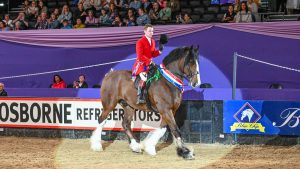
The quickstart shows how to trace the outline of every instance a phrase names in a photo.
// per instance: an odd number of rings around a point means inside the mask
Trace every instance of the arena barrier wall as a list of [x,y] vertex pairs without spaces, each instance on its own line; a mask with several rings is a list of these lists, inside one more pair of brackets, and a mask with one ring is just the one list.
[[[13,136],[55,137],[78,138],[89,138],[93,129],[97,124],[97,119],[96,115],[101,112],[101,101],[93,99],[61,99],[49,98],[7,98],[0,100],[0,135]],[[258,134],[246,129],[237,128],[238,134],[227,131],[229,126],[234,126],[236,122],[228,122],[236,120],[233,115],[246,103],[250,104],[259,112],[256,104],[261,103],[241,101],[221,101],[211,100],[209,101],[185,100],[179,108],[175,117],[177,124],[180,128],[183,139],[187,142],[205,143],[244,144],[278,144],[283,145],[300,144],[300,138],[298,134],[300,125],[296,125],[299,121],[299,115],[296,111],[288,124],[294,126],[294,131],[291,131],[287,128],[278,133],[269,133],[270,135],[263,133]],[[146,136],[147,132],[151,130],[155,127],[159,126],[160,116],[155,113],[151,112],[136,111],[133,127],[136,137],[142,139]],[[121,122],[117,120],[122,119],[123,109],[118,106],[111,114],[108,122],[103,133],[103,140],[122,139],[127,139],[121,128]],[[263,118],[267,118],[279,125],[284,123],[284,119],[277,122],[272,119],[280,119],[280,109],[271,114],[264,113],[260,114]],[[271,131],[266,124],[258,120],[257,123],[264,127],[264,131]],[[167,132],[163,140],[171,139],[171,135]],[[290,102],[296,108],[300,103]],[[240,118],[239,113],[236,117]]]

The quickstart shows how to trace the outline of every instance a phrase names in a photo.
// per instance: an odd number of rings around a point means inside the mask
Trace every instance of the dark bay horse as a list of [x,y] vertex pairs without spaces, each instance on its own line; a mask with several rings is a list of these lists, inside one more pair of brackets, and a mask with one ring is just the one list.
[[[182,98],[182,91],[164,78],[163,75],[158,81],[153,81],[148,90],[148,97],[152,107],[160,113],[162,119],[160,127],[150,132],[146,138],[141,144],[137,142],[133,135],[131,128],[131,121],[133,120],[134,110],[135,109],[146,111],[150,111],[146,104],[136,105],[137,95],[137,91],[134,86],[134,83],[131,76],[131,71],[120,70],[109,72],[103,79],[101,87],[101,96],[103,107],[103,111],[99,118],[99,125],[93,133],[91,137],[91,148],[95,151],[102,151],[101,138],[102,129],[110,112],[115,108],[119,102],[125,111],[122,125],[130,141],[130,148],[135,152],[142,152],[142,149],[151,155],[156,155],[155,147],[159,140],[164,134],[166,130],[166,126],[168,125],[174,138],[175,143],[177,147],[177,154],[185,159],[194,159],[194,155],[184,144],[181,138],[180,130],[176,124],[174,117],[176,111],[180,105]],[[179,79],[183,80],[183,77],[187,79],[192,87],[197,87],[201,84],[198,60],[199,47],[195,48],[192,46],[188,47],[176,48],[164,58],[163,63],[168,70]]]

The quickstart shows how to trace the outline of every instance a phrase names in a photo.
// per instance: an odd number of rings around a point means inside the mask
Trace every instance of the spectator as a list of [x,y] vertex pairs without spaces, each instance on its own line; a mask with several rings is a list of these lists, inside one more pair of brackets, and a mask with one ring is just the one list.
[[62,78],[61,77],[61,76],[56,74],[56,75],[53,76],[53,85],[52,83],[51,88],[66,88],[66,84]]
[[101,0],[101,5],[102,9],[108,9],[109,8],[109,4],[107,0]]
[[[78,4],[82,3],[85,11],[90,10],[91,10],[92,7],[92,3],[91,5],[90,0],[79,0]],[[95,10],[95,9],[94,8],[94,10]]]
[[115,3],[116,7],[118,7],[120,9],[128,9],[129,8],[128,1],[126,0],[118,0],[120,1]]
[[55,15],[53,12],[48,20],[48,29],[54,29],[58,28],[58,24],[56,23],[58,23],[56,15]]
[[54,8],[53,13],[54,15],[55,13],[56,18],[58,18],[60,14],[60,12],[59,8]]
[[71,23],[72,15],[72,14],[69,10],[69,6],[68,5],[64,5],[63,8],[61,15],[59,16],[57,20],[60,22],[58,23],[61,23],[66,20],[70,23],[69,24]]
[[79,77],[79,80],[78,81],[74,81],[73,84],[73,88],[88,88],[88,85],[85,80],[85,75],[81,74]]
[[83,24],[81,19],[79,18],[77,18],[76,23],[74,26],[75,29],[85,28],[86,27],[85,24]]
[[242,22],[252,22],[252,16],[250,11],[248,11],[248,7],[246,2],[242,2],[241,5],[241,10],[236,14],[235,18],[235,22],[239,23]]
[[169,6],[171,9],[172,15],[175,16],[179,14],[180,10],[180,5],[179,0],[170,0],[169,5]]
[[150,17],[144,12],[143,8],[141,8],[138,10],[139,16],[136,21],[137,25],[141,26],[146,24],[150,24],[151,22]]
[[25,0],[23,4],[23,13],[24,11],[26,15],[28,11],[29,6],[30,7],[29,3],[30,4],[28,0]]
[[2,83],[0,83],[0,97],[8,96],[8,95],[4,88],[4,84]]
[[0,21],[0,31],[9,31],[10,30],[9,27],[7,27],[4,21]]
[[28,9],[26,13],[26,14],[28,17],[29,21],[35,20],[39,13],[39,7],[38,9],[37,5],[35,1],[33,1],[32,0],[31,5]]
[[40,17],[39,15],[36,23],[35,26],[36,29],[48,29],[49,27],[49,25],[47,19],[47,14],[44,12],[43,11]]
[[159,6],[161,9],[164,8],[164,3],[163,5],[164,1],[167,1],[165,0],[157,0],[157,2],[159,5]]
[[119,13],[117,8],[116,7],[114,3],[111,3],[109,6],[109,15],[112,16],[113,14],[114,17],[118,15],[118,13]]
[[176,23],[183,24],[192,24],[193,23],[191,17],[190,18],[189,14],[185,13],[183,18],[183,20],[181,15],[177,15],[176,18]]
[[233,5],[231,5],[228,7],[228,11],[224,14],[223,20],[222,18],[222,22],[227,23],[231,23],[235,22],[234,19],[235,15],[236,15],[234,11],[232,10],[234,9]]
[[65,21],[64,19],[62,25],[61,29],[72,29],[72,27],[69,22],[69,21],[65,19]]
[[94,25],[99,23],[99,19],[95,17],[93,11],[91,10],[88,11],[88,16],[86,17],[85,24],[88,25]]
[[132,8],[136,10],[137,11],[140,9],[142,4],[141,3],[139,0],[135,0],[131,2],[129,6],[129,8]]
[[73,13],[73,17],[77,19],[78,18],[80,18],[82,22],[86,22],[85,21],[87,14],[85,11],[82,3],[78,3],[77,7],[74,11]]
[[16,26],[14,27],[18,27],[17,30],[24,30],[28,28],[28,23],[25,19],[25,14],[24,12],[20,12],[17,18],[15,20],[14,19],[12,23]]
[[135,19],[133,16],[129,18],[124,18],[124,24],[129,27],[131,26],[135,26],[136,25],[135,20]]
[[24,30],[21,28],[21,24],[22,25],[20,21],[16,21],[18,22],[15,22],[15,26],[13,30],[16,31]]
[[152,6],[152,8],[149,13],[151,21],[155,22],[159,20],[159,14],[160,10],[159,5],[157,2],[154,2]]
[[258,18],[259,20],[258,12],[258,8],[257,4],[253,1],[255,0],[248,0],[248,7],[250,12],[251,10],[252,18],[252,20],[255,22]]
[[97,10],[95,11],[99,11],[100,10],[102,6],[101,5],[101,0],[92,0],[89,2],[93,4],[91,5]]
[[3,21],[5,22],[6,26],[10,28],[11,30],[13,27],[12,21],[13,22],[10,18],[10,15],[9,14],[5,14],[4,20]]
[[163,1],[163,9],[160,10],[159,14],[160,20],[164,21],[168,21],[171,20],[171,10],[168,6],[168,2],[167,1]]
[[240,0],[235,0],[234,11],[235,13],[239,12],[241,7],[240,4]]
[[152,5],[151,4],[149,1],[150,0],[143,0],[142,6],[145,12],[148,13],[149,13],[150,10]]
[[127,12],[127,16],[124,20],[124,22],[126,25],[127,26],[135,26],[136,25],[136,21],[134,11],[134,9],[130,9],[130,7]]
[[109,19],[109,17],[106,12],[106,9],[104,8],[101,9],[101,14],[99,18],[99,20],[100,24],[105,25],[109,25],[111,23]]
[[120,27],[124,25],[123,24],[121,20],[120,16],[116,16],[114,21],[112,22],[112,26],[116,27]]
[[41,0],[40,0],[38,5],[40,14],[44,13],[42,12],[46,13],[47,16],[49,14],[48,7],[43,4],[45,3]]

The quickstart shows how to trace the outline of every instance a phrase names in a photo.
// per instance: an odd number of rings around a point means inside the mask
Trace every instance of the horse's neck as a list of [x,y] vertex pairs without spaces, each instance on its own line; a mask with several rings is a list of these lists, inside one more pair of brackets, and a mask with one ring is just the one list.
[[183,74],[180,68],[179,67],[178,62],[173,62],[169,64],[165,67],[170,71],[170,72],[180,79],[183,80],[183,78],[182,74]]

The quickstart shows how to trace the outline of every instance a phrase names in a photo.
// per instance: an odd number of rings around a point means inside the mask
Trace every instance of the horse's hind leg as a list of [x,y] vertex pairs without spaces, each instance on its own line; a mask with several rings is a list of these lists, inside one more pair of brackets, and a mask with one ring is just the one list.
[[110,102],[105,102],[103,99],[102,103],[103,107],[103,111],[98,120],[99,124],[95,130],[94,131],[90,139],[91,145],[91,149],[95,151],[103,151],[103,149],[101,143],[101,137],[103,126],[105,125],[106,121],[107,118],[110,112],[116,107],[117,103],[117,101],[112,99]]
[[134,137],[133,133],[131,129],[131,123],[133,119],[134,113],[135,112],[133,108],[132,108],[127,105],[122,105],[122,106],[125,111],[124,118],[122,124],[123,127],[125,131],[126,135],[127,135],[130,142],[130,144],[129,146],[133,152],[137,152],[138,153],[142,152],[141,147],[139,143],[137,143],[136,139]]

